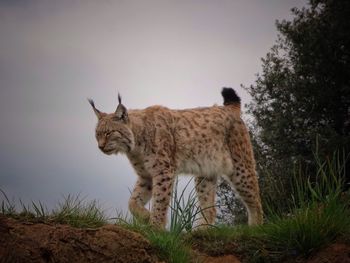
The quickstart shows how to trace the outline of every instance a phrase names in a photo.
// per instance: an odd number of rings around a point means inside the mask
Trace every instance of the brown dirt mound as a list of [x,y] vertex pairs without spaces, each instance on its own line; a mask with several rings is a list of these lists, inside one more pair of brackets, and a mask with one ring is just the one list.
[[[115,225],[108,225],[95,229],[82,229],[76,228],[66,225],[42,223],[33,223],[17,220],[0,215],[0,263],[35,262],[53,262],[57,263],[76,262],[106,262],[149,263],[165,263],[159,260],[149,242],[139,234],[127,230]],[[350,263],[350,244],[338,242],[316,252],[308,259],[291,259],[285,262],[314,263]],[[194,248],[193,253],[193,262],[212,263],[240,263],[239,257],[228,254],[211,256]],[[234,251],[231,247],[230,252]]]
[[350,245],[348,244],[336,243],[337,244],[333,244],[322,250],[317,253],[308,260],[307,263],[350,263]]
[[13,219],[0,216],[0,262],[55,262],[59,263],[72,262],[110,262],[151,263],[160,262],[156,256],[149,242],[140,235],[117,226],[113,225],[109,225],[96,229],[80,229],[65,225],[57,225],[41,223],[34,223],[22,222]]
[[226,256],[211,257],[209,256],[205,258],[203,258],[203,263],[241,263],[241,262],[236,256],[232,255],[224,255]]

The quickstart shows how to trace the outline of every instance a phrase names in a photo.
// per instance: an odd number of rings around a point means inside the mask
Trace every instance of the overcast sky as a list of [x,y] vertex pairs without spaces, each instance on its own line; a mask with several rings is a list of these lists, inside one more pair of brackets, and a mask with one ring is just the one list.
[[291,19],[291,8],[305,5],[306,0],[191,0],[169,1],[165,0],[53,1],[0,0],[0,119],[1,123],[0,150],[0,188],[11,198],[22,199],[25,203],[41,200],[50,210],[63,195],[81,193],[91,199],[98,199],[106,208],[126,211],[129,192],[137,178],[124,156],[105,156],[98,150],[94,136],[96,118],[87,102],[86,97],[92,97],[99,109],[109,112],[114,111],[117,104],[117,90],[122,94],[124,104],[129,108],[143,108],[157,103],[172,108],[188,108],[222,103],[220,89],[224,86],[234,87],[245,103],[250,99],[240,87],[241,83],[247,85],[252,84],[261,68],[260,58],[264,57],[276,40],[275,19]]

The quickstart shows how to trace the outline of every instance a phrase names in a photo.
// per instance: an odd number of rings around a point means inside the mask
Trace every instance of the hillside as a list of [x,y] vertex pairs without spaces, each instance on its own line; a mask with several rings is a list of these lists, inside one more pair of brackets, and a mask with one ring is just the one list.
[[[0,262],[90,262],[141,262],[148,263],[165,262],[159,258],[157,249],[153,247],[149,241],[140,234],[126,229],[117,225],[107,225],[97,228],[78,228],[67,225],[52,223],[38,220],[34,221],[15,219],[0,215]],[[207,249],[207,245],[205,239],[201,239],[194,234],[192,242],[191,262],[220,263],[228,263],[251,262],[238,248],[237,244],[221,242],[222,246],[222,252],[214,252]],[[319,262],[350,263],[350,243],[335,243],[314,253],[308,260],[295,257],[291,257],[287,262],[291,262],[314,263]],[[215,247],[220,240],[216,240],[213,245]]]

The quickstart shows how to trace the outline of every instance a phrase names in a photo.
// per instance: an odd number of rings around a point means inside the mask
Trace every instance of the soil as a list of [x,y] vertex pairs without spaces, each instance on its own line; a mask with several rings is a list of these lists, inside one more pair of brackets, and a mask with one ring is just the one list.
[[[117,263],[121,262],[134,263],[166,263],[158,258],[154,249],[144,237],[139,234],[115,225],[108,225],[95,229],[81,229],[72,227],[67,225],[32,222],[17,220],[0,215],[0,263],[35,262],[53,262],[57,263],[74,262],[113,262]],[[312,263],[350,263],[350,244],[337,242],[315,253],[307,260],[302,259],[287,262]],[[239,256],[231,255],[210,256],[200,252],[195,248],[193,254],[194,258],[194,262],[211,263],[240,263]]]
[[349,244],[339,243],[335,243],[325,248],[318,252],[314,255],[308,260],[307,259],[306,263],[350,263],[350,246]]
[[241,263],[241,262],[236,256],[232,255],[225,255],[221,256],[214,257],[208,256],[200,257],[198,261],[204,263]]
[[148,241],[139,234],[135,233],[114,225],[109,225],[96,229],[80,229],[65,225],[58,225],[42,223],[32,223],[24,222],[0,216],[0,263],[9,262],[13,263],[20,262],[55,262],[59,263],[72,262],[111,262],[152,263],[161,262],[157,257],[154,250]]

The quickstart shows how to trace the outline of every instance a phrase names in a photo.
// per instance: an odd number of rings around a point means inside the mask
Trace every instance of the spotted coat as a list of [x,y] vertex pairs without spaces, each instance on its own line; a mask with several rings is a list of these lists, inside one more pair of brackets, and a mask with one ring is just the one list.
[[[213,224],[216,216],[215,201],[215,196],[218,177],[222,176],[228,181],[248,209],[248,224],[262,224],[262,211],[254,157],[248,131],[241,117],[240,106],[240,100],[226,98],[224,92],[225,105],[181,110],[174,110],[159,106],[152,106],[142,110],[127,110],[119,98],[119,105],[114,113],[107,114],[99,111],[91,99],[90,102],[98,118],[98,123],[96,129],[96,138],[100,149],[107,155],[122,153],[127,156],[138,177],[137,181],[129,201],[129,209],[133,215],[148,220],[154,225],[164,227],[166,223],[166,217],[175,177],[180,174],[189,174],[195,176],[195,185],[202,214],[199,224],[204,225]],[[146,210],[145,205],[152,199],[151,211]]]

